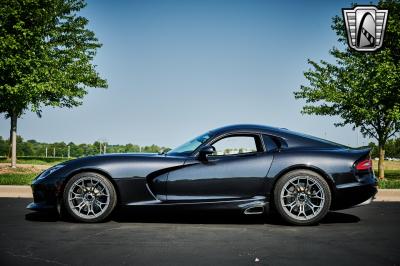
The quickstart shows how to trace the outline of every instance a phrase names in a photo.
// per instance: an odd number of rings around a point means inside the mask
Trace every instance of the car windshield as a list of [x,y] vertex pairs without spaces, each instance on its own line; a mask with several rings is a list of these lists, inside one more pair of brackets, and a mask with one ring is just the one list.
[[202,144],[208,140],[211,136],[209,133],[205,133],[205,134],[199,136],[177,147],[168,152],[167,154],[172,155],[189,155],[194,151]]

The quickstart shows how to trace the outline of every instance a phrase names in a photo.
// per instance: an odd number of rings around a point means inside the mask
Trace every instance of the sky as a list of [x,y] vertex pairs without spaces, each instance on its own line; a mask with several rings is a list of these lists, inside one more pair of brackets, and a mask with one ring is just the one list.
[[[86,8],[79,13],[89,19],[89,29],[93,30],[103,45],[98,51],[95,61],[97,71],[108,81],[109,89],[89,88],[82,106],[71,109],[43,108],[42,118],[38,118],[35,113],[27,112],[18,123],[18,134],[24,138],[47,142],[59,141],[81,143],[92,143],[98,139],[113,144],[123,144],[132,143],[142,145],[156,144],[161,146],[174,147],[210,129],[226,125],[241,123],[263,124],[291,129],[351,146],[365,145],[369,142],[350,127],[337,128],[333,125],[340,118],[302,115],[300,111],[305,102],[294,99],[293,92],[308,84],[302,73],[309,68],[306,59],[333,61],[328,52],[333,46],[340,47],[335,34],[331,29],[332,16],[341,15],[341,8],[349,8],[352,1],[301,1],[211,0],[186,1],[160,0],[124,1],[89,0]],[[0,117],[0,135],[8,139],[10,121]]]

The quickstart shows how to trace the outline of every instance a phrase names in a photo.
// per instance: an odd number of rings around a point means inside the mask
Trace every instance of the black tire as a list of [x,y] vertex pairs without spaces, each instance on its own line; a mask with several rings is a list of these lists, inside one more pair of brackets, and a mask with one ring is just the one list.
[[[63,195],[63,209],[67,212],[69,216],[78,221],[90,223],[101,222],[108,218],[114,209],[117,203],[117,195],[114,187],[110,180],[103,176],[97,173],[89,172],[84,172],[76,175],[71,178],[67,183],[64,190]],[[78,181],[87,181],[88,185],[84,188],[91,190],[86,193],[81,188],[82,194],[86,194],[91,193],[91,206],[93,214],[94,215],[90,215],[88,210],[87,216],[79,212],[77,206],[73,207],[74,202],[69,195],[75,195],[71,192],[71,187],[77,188],[79,192],[80,187],[76,185]],[[99,187],[103,189],[108,196],[97,196],[96,191],[99,192]],[[87,179],[94,180],[100,182],[95,186],[93,186],[93,180],[91,185]],[[82,201],[78,201],[81,199],[80,197],[76,202],[80,203],[86,199],[87,194],[82,197]],[[105,198],[106,203],[102,203],[99,197],[103,197],[103,202]],[[100,203],[97,208],[95,204],[96,199]],[[97,214],[93,213],[96,208],[99,210]],[[106,204],[103,209],[100,208],[101,204]],[[82,210],[89,207],[85,205]],[[87,204],[90,205],[90,201],[86,201]]]
[[[325,179],[315,172],[308,170],[294,170],[283,175],[276,183],[274,191],[274,201],[275,207],[280,216],[287,222],[294,225],[312,225],[318,223],[329,211],[331,203],[331,192],[328,184]],[[315,181],[315,185],[308,186],[303,183],[306,181],[311,183]],[[298,186],[296,186],[289,181],[296,182],[296,181],[300,182]],[[316,194],[311,191],[314,189],[314,191],[323,191]],[[307,218],[307,213],[309,214],[309,218]],[[317,206],[320,208],[314,207],[310,206]]]

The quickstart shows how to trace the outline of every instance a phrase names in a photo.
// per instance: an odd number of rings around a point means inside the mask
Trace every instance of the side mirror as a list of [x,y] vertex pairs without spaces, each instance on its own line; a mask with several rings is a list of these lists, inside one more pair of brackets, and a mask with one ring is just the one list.
[[199,152],[199,159],[201,160],[205,160],[207,159],[207,155],[213,154],[215,152],[215,148],[214,147],[210,145],[205,145],[207,146],[202,147]]

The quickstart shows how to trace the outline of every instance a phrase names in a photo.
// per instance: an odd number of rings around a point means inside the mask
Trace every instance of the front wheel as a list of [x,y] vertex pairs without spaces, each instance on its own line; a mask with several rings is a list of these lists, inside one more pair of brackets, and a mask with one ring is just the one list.
[[277,181],[274,192],[274,202],[277,210],[282,218],[289,223],[297,225],[310,225],[319,222],[328,213],[331,202],[331,193],[328,185],[324,178],[312,171],[306,170],[295,170],[284,175]]
[[116,206],[117,201],[116,192],[112,183],[105,177],[99,174],[86,172],[87,173],[80,173],[72,177],[67,183],[64,190],[63,199],[64,206],[69,215],[71,215],[76,220],[84,222],[98,222],[102,221],[108,217]]

